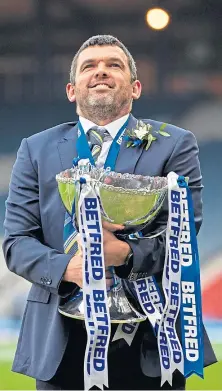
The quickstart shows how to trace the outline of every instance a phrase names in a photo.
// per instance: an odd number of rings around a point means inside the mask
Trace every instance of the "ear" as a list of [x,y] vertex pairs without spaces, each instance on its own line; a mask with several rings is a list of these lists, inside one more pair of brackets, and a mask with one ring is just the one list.
[[68,83],[66,87],[66,93],[69,101],[71,102],[75,102],[76,99],[75,94],[75,87],[70,83]]
[[132,85],[133,88],[132,93],[132,99],[135,100],[139,99],[141,95],[142,87],[141,82],[138,80],[137,80],[133,82]]

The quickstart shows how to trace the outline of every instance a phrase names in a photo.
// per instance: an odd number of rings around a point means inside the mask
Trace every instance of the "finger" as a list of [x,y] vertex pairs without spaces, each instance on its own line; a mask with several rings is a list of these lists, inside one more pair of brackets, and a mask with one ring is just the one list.
[[124,229],[125,228],[124,225],[118,224],[113,224],[109,222],[105,221],[103,221],[102,224],[103,228],[104,228],[111,232],[115,232],[115,231]]

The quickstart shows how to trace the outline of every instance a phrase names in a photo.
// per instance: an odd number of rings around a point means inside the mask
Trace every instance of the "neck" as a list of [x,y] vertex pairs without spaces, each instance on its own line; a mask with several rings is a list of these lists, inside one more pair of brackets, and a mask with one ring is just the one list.
[[103,111],[103,115],[100,116],[98,112],[96,114],[96,109],[92,114],[87,111],[87,112],[84,110],[80,110],[78,107],[77,112],[77,114],[91,121],[97,125],[100,126],[104,126],[130,113],[130,108],[124,109],[126,110],[121,110],[118,114],[112,115],[110,112],[108,116],[108,113],[104,113]]
[[85,118],[91,121],[97,125],[99,126],[103,126],[107,125],[112,122],[122,117],[127,114],[129,113],[125,113],[123,114],[122,114],[116,117],[110,117],[102,120],[100,119],[96,119],[94,116],[93,118],[90,116],[85,115],[81,114],[80,115]]

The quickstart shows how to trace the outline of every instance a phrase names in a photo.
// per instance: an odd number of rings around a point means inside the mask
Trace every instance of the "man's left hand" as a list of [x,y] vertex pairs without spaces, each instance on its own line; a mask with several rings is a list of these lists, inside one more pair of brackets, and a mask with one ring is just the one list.
[[103,240],[104,252],[105,262],[106,266],[119,266],[123,265],[125,260],[127,256],[130,252],[130,247],[127,243],[116,238],[114,234],[115,231],[124,229],[123,225],[108,223],[110,222],[103,221]]

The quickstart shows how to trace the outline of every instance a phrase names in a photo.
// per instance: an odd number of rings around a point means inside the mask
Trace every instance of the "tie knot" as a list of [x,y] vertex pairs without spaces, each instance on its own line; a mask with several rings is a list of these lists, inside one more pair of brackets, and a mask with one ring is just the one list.
[[93,126],[95,127],[90,128],[88,132],[89,141],[91,144],[92,145],[100,145],[100,147],[105,139],[110,139],[111,137],[109,133],[105,127]]

